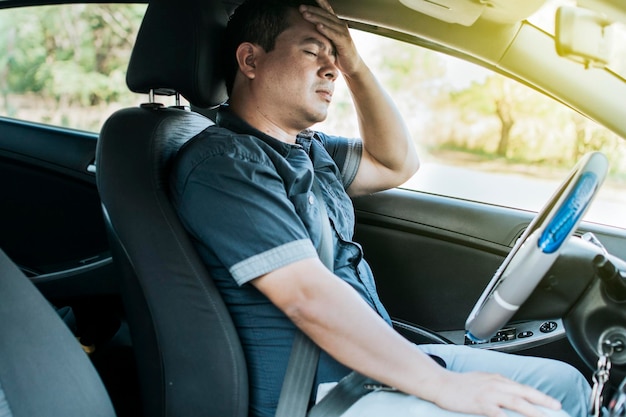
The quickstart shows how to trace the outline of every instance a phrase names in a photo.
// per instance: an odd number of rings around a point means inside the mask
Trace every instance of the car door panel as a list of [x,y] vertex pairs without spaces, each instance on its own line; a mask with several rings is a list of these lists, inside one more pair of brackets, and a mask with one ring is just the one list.
[[0,247],[38,284],[49,291],[66,294],[74,288],[82,291],[113,291],[115,287],[111,285],[111,264],[104,224],[92,166],[94,159],[97,135],[90,133],[1,118],[0,123],[0,187],[2,198],[0,210]]
[[[466,317],[474,303],[505,256],[508,248],[502,241],[508,242],[523,229],[524,218],[515,219],[514,231],[506,230],[500,225],[491,226],[486,230],[473,232],[479,223],[487,223],[493,208],[487,206],[483,212],[473,208],[472,204],[459,204],[458,200],[441,198],[436,196],[400,190],[392,190],[355,200],[358,222],[355,239],[364,247],[365,255],[375,274],[379,291],[391,315],[397,318],[422,325],[438,331],[462,328]],[[474,222],[468,212],[474,215]]]

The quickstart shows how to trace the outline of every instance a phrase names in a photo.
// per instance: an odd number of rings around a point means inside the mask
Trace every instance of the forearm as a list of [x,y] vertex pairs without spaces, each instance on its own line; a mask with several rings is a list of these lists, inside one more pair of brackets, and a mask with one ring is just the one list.
[[[286,281],[280,281],[278,288],[283,291],[268,291],[265,283],[261,282],[259,288],[299,327],[317,344],[337,360],[350,368],[370,377],[408,393],[430,400],[434,399],[428,388],[433,386],[434,380],[440,378],[446,371],[397,333],[369,307],[351,287],[331,274],[316,260],[305,260],[290,272],[290,282],[299,281],[294,286]],[[317,276],[314,281],[309,281],[304,277],[313,271]],[[271,285],[278,285],[276,281]]]
[[340,285],[331,290],[332,294],[325,294],[326,302],[333,303],[333,308],[323,307],[321,303],[311,303],[314,308],[302,315],[308,317],[300,322],[302,329],[323,349],[340,362],[352,369],[383,383],[403,391],[432,401],[434,398],[422,388],[431,386],[443,369],[400,335],[377,315],[351,288],[338,288],[348,286],[337,279]]
[[387,188],[399,185],[413,175],[419,167],[419,161],[413,140],[405,123],[395,104],[368,67],[363,63],[359,70],[350,76],[344,75],[353,99],[358,118],[360,130],[364,148],[364,159],[380,171],[375,176],[384,175],[390,183],[383,185]]

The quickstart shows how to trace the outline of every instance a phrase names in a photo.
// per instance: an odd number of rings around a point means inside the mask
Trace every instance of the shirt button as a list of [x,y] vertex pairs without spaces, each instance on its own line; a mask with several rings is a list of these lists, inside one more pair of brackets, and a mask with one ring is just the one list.
[[310,205],[316,204],[315,203],[315,199],[313,195],[309,195],[308,201]]

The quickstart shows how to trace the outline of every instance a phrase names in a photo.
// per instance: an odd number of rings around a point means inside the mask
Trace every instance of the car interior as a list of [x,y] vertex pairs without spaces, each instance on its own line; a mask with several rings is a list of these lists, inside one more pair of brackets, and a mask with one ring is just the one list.
[[[4,195],[0,215],[0,279],[2,341],[0,353],[0,385],[14,416],[59,415],[173,416],[177,415],[246,416],[248,396],[246,366],[235,328],[217,290],[168,200],[168,167],[180,146],[213,123],[215,107],[228,99],[219,72],[219,37],[237,0],[151,0],[134,45],[126,76],[127,88],[146,97],[145,103],[113,112],[98,133],[59,129],[0,116],[0,189]],[[580,188],[571,176],[539,213],[398,188],[354,199],[357,221],[355,240],[362,245],[377,280],[378,290],[400,333],[415,343],[450,343],[558,359],[574,365],[591,379],[605,345],[610,344],[612,367],[605,397],[607,404],[626,375],[626,317],[622,307],[626,297],[626,229],[583,221],[582,217],[594,194],[578,205]],[[523,21],[545,2],[462,2],[466,7],[436,7],[428,0],[337,0],[332,7],[355,28],[401,39],[478,62],[555,97],[616,132],[626,133],[621,100],[626,94],[626,83],[614,83],[611,72],[587,68],[550,50],[536,56],[528,50],[555,44],[548,34]],[[496,287],[502,290],[508,263],[531,234],[556,216],[563,205],[573,209],[564,215],[568,222],[557,252],[541,272],[523,263],[519,282],[534,274],[535,281],[516,311],[507,316],[485,314],[491,326],[484,337],[468,337],[468,313],[482,309]],[[54,311],[69,305],[76,320],[72,327]],[[176,97],[173,107],[159,104],[159,95]],[[24,4],[18,0],[0,0],[2,9]],[[609,96],[594,92],[607,83],[615,93]],[[580,71],[586,83],[577,84]]]

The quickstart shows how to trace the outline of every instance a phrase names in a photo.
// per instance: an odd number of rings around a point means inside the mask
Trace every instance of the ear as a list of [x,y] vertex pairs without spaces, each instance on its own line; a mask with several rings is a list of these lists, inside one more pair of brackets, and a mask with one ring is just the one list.
[[256,75],[256,67],[258,55],[262,49],[258,46],[249,42],[245,42],[240,44],[236,51],[236,58],[238,63],[239,69],[247,79],[254,79]]

